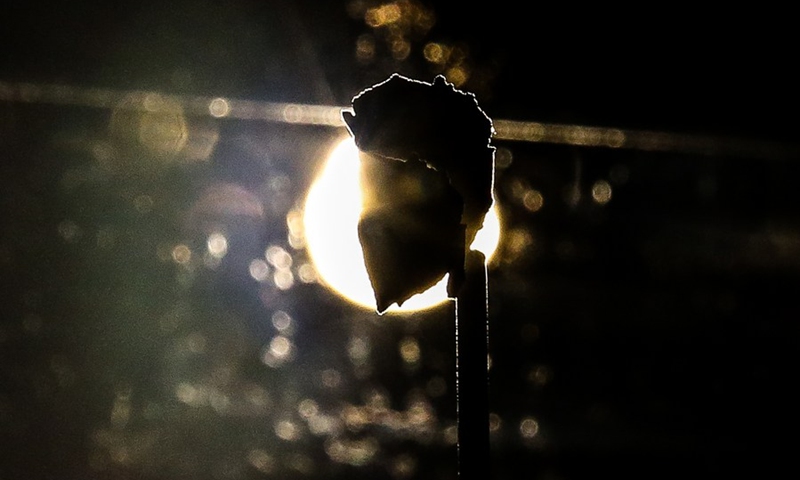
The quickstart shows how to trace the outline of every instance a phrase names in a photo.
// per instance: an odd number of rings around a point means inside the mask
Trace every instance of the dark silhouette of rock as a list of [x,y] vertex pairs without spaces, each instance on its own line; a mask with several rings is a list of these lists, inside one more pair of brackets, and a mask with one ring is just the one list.
[[490,120],[478,106],[474,96],[457,90],[441,76],[437,76],[432,84],[413,80],[394,74],[389,79],[364,91],[353,99],[353,112],[343,111],[344,119],[361,153],[361,182],[364,193],[363,210],[359,225],[359,236],[367,269],[375,294],[378,312],[383,312],[393,303],[400,305],[410,297],[431,287],[446,273],[451,274],[447,292],[454,297],[464,279],[464,256],[492,203],[494,149],[490,144],[493,128]]

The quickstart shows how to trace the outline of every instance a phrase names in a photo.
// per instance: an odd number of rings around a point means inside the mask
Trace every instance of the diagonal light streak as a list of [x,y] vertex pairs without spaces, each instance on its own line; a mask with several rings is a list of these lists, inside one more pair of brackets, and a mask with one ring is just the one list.
[[[303,125],[324,126],[338,128],[345,127],[341,117],[342,106],[257,101],[205,96],[183,96],[135,90],[131,91],[63,85],[0,82],[0,101],[9,102],[74,106],[106,109],[127,108],[132,109],[145,108],[147,98],[159,98],[181,106],[186,115]],[[567,145],[728,156],[779,160],[800,158],[800,147],[792,144],[735,137],[719,137],[659,131],[651,131],[498,119],[493,121],[496,132],[494,138],[498,140]],[[122,103],[126,99],[138,99],[143,101]]]

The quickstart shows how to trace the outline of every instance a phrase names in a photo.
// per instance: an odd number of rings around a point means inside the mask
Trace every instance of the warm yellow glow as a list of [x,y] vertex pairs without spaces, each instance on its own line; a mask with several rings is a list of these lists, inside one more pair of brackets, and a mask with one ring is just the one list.
[[441,64],[445,63],[446,59],[448,53],[442,45],[437,43],[429,43],[424,46],[423,52],[424,56],[429,62],[437,64]]
[[456,65],[456,66],[449,68],[445,73],[446,78],[457,87],[462,85],[468,80],[469,76],[469,72],[467,68],[460,65]]
[[[326,285],[356,304],[369,309],[375,309],[375,301],[364,263],[357,232],[357,228],[361,207],[361,192],[359,182],[359,171],[360,165],[357,146],[349,136],[333,149],[308,194],[304,209],[304,224],[305,242],[319,279]],[[422,310],[439,304],[447,300],[445,277],[440,282],[430,289],[409,299],[402,307],[393,306],[387,311],[392,312]],[[487,215],[483,226],[472,245],[473,249],[482,251],[489,259],[499,243],[500,227],[496,210],[492,208]]]
[[593,199],[600,204],[606,204],[611,200],[612,196],[612,187],[607,181],[603,180],[598,180],[593,186],[591,191]]

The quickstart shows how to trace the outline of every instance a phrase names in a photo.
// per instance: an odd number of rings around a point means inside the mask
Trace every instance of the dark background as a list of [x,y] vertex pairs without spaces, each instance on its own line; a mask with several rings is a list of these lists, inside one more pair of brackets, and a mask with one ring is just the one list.
[[[459,86],[474,93],[489,117],[500,119],[631,129],[757,142],[759,155],[728,148],[714,154],[687,153],[679,138],[660,151],[497,140],[499,164],[495,185],[504,227],[500,250],[490,264],[491,386],[493,478],[721,478],[744,473],[760,477],[795,469],[797,300],[800,260],[797,184],[797,75],[793,66],[796,40],[788,12],[750,7],[709,12],[661,7],[622,9],[496,1],[469,8],[464,2],[397,2],[410,20],[392,28],[369,25],[366,12],[389,1],[180,1],[25,3],[0,8],[0,83],[49,85],[345,106],[357,92],[396,71],[425,81],[456,66],[469,73]],[[278,245],[294,256],[294,275],[308,256],[288,243],[287,213],[300,206],[315,170],[342,129],[181,115],[186,145],[155,144],[126,134],[129,118],[117,109],[0,99],[0,287],[0,398],[0,478],[455,478],[455,449],[446,432],[455,422],[452,305],[413,315],[378,317],[337,297],[320,284],[299,282],[286,290],[248,276],[248,263]],[[276,335],[291,339],[294,357],[278,366],[261,360]],[[209,233],[226,232],[228,253],[216,263],[203,257]],[[318,430],[298,408],[304,398],[312,401],[336,428]],[[427,60],[423,53],[430,42],[461,52],[443,65]],[[397,349],[406,340],[419,346],[420,361],[404,362]],[[271,320],[279,310],[292,318],[290,333],[276,329]],[[592,197],[599,184],[612,188],[611,200]],[[191,261],[178,261],[177,246],[191,250]],[[533,420],[539,429],[527,438],[520,430]],[[539,206],[524,202],[533,191],[544,200]],[[406,45],[406,56],[392,51],[392,41]]]

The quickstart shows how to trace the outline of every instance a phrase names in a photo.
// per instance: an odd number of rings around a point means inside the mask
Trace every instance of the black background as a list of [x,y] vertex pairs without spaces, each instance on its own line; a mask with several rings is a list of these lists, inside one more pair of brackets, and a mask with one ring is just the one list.
[[[319,394],[319,405],[365,404],[360,392],[380,386],[399,412],[404,394],[440,374],[451,388],[431,402],[443,426],[454,419],[451,306],[419,315],[421,319],[379,319],[343,302],[315,283],[271,294],[247,281],[246,265],[269,245],[285,241],[285,212],[304,195],[318,159],[338,133],[330,129],[229,120],[212,123],[220,138],[207,162],[150,167],[148,153],[135,146],[116,146],[120,161],[108,173],[69,189],[65,177],[94,163],[91,143],[107,134],[110,111],[88,107],[4,101],[0,104],[0,180],[2,312],[0,327],[0,478],[392,478],[389,458],[407,454],[418,461],[409,478],[452,478],[456,469],[452,446],[375,427],[382,460],[356,467],[331,461],[320,438],[262,448],[278,461],[272,475],[253,469],[246,454],[273,432],[271,417],[235,418],[176,402],[173,390],[184,378],[199,378],[228,361],[234,377],[264,386],[278,405],[296,402],[282,391],[317,391],[303,382],[329,365],[347,365],[347,339],[360,334],[373,341],[372,372],[365,378],[354,374],[345,390]],[[794,467],[797,396],[795,392],[800,244],[796,157],[766,146],[758,158],[731,150],[719,155],[682,154],[680,145],[659,152],[496,140],[495,144],[514,159],[496,174],[496,196],[508,234],[490,269],[491,408],[503,422],[493,436],[493,478],[720,478],[745,473],[761,478]],[[395,71],[429,81],[435,73],[420,52],[427,41],[467,46],[472,66],[489,74],[474,93],[491,118],[658,131],[797,145],[796,37],[789,13],[760,7],[702,11],[700,6],[592,7],[497,1],[475,4],[443,1],[419,3],[437,14],[434,27],[412,43],[412,55],[400,62],[380,49],[370,64],[356,61],[356,39],[371,31],[362,19],[348,15],[347,2],[187,1],[167,2],[23,2],[0,9],[0,82],[66,85],[270,101],[347,105],[354,94]],[[260,219],[226,219],[231,249],[218,270],[196,270],[187,287],[178,266],[157,259],[158,245],[182,243],[202,249],[205,231],[187,211],[215,181],[241,185],[271,212]],[[259,352],[272,336],[267,320],[275,308],[293,312],[297,362],[280,370],[260,363]],[[207,339],[206,360],[188,364],[171,355],[176,345],[198,331]],[[398,340],[417,337],[427,366],[408,374],[395,352]],[[545,206],[534,212],[525,208],[514,188],[522,184],[541,192]],[[178,308],[191,312],[179,329],[159,334],[164,317]],[[135,215],[130,200],[144,193],[156,200],[150,216]],[[592,200],[591,188],[608,180],[614,194],[606,205]],[[541,428],[533,439],[522,439],[518,426],[528,416]],[[64,241],[65,220],[83,229],[79,241]],[[288,190],[264,190],[273,178],[290,179]],[[314,470],[291,467],[297,454],[313,461]],[[129,405],[127,420],[114,422],[114,405]],[[512,233],[530,240],[519,252],[511,246]],[[219,386],[235,403],[237,383]],[[109,230],[117,240],[110,249],[99,247]]]

